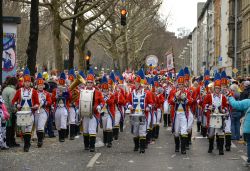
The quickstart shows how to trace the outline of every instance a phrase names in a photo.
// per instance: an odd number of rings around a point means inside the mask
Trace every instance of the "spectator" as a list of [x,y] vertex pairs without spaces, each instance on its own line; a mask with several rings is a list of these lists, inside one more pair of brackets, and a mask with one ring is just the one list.
[[3,89],[2,96],[9,114],[10,114],[10,119],[7,121],[6,126],[6,142],[9,147],[19,147],[20,145],[21,144],[17,144],[15,140],[16,124],[16,112],[15,108],[11,103],[12,100],[15,95],[16,91],[16,86],[18,82],[17,78],[13,77],[12,77],[8,79],[7,85],[8,86]]
[[[232,109],[231,114],[231,126],[232,138],[230,139],[235,140],[240,140],[240,119],[242,114],[241,113],[241,112],[235,109]],[[230,88],[233,93],[234,98],[237,100],[239,100],[240,96],[239,88],[237,84],[232,84],[230,87]]]
[[242,100],[250,98],[250,81],[244,81],[242,85],[242,90],[243,88],[241,95],[240,96],[240,100]]
[[229,102],[231,106],[235,109],[239,111],[244,111],[245,113],[245,119],[243,123],[243,132],[245,139],[246,137],[247,147],[247,153],[248,159],[246,163],[246,166],[249,167],[250,165],[250,99],[246,99],[241,101],[236,101],[235,98],[231,97],[229,97]]

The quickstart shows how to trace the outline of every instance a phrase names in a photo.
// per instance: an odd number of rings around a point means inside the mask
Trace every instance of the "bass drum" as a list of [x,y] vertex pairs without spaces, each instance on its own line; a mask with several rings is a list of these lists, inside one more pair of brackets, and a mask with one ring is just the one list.
[[93,114],[93,104],[94,90],[82,90],[80,93],[80,102],[79,109],[80,117],[89,116]]
[[223,128],[223,116],[226,116],[223,114],[212,114],[210,117],[210,125],[209,126],[213,128]]

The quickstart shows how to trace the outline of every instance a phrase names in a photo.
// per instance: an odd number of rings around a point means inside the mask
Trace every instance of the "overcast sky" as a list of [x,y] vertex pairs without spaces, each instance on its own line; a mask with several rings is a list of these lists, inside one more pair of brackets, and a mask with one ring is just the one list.
[[206,0],[163,0],[163,3],[159,11],[162,17],[165,17],[169,15],[170,13],[170,19],[169,17],[170,25],[168,26],[168,30],[174,32],[176,32],[178,28],[183,27],[185,27],[191,31],[193,30],[197,23],[197,2],[206,2]]

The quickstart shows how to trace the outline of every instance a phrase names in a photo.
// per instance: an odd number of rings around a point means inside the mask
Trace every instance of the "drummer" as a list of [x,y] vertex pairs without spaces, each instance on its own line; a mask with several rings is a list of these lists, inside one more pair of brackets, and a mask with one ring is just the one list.
[[38,142],[37,144],[38,148],[42,147],[43,143],[44,133],[45,124],[46,124],[49,113],[49,109],[52,103],[50,94],[46,91],[44,90],[45,84],[44,86],[44,81],[41,73],[38,73],[37,78],[36,85],[37,83],[37,88],[39,99],[40,104],[39,108],[35,113],[35,124],[37,132],[36,133],[38,138]]
[[223,151],[224,141],[224,134],[223,129],[224,131],[223,125],[225,124],[221,123],[221,128],[217,128],[213,127],[210,126],[211,118],[211,114],[215,112],[218,113],[223,114],[227,114],[228,109],[227,108],[227,102],[226,98],[221,92],[221,78],[219,73],[217,73],[215,74],[214,83],[214,92],[205,96],[203,104],[204,111],[207,117],[207,127],[209,128],[208,130],[209,146],[208,153],[212,153],[214,141],[214,138],[217,132],[217,134],[219,139],[218,140],[219,155],[224,155],[224,149]]
[[[128,96],[128,107],[132,112],[134,114],[141,115],[147,118],[148,118],[149,112],[151,110],[153,101],[151,96],[146,92],[144,90],[142,86],[144,84],[145,80],[144,81],[145,77],[143,70],[142,69],[137,72],[137,75],[135,79],[135,88]],[[140,146],[140,153],[145,153],[146,139],[147,122],[143,122],[138,124],[140,125],[131,125],[132,127],[132,133],[134,136],[134,142],[135,148],[134,146],[134,151],[138,151]]]
[[24,72],[23,78],[24,82],[24,87],[19,89],[16,93],[12,101],[12,105],[17,104],[17,107],[18,111],[27,111],[31,113],[32,121],[31,125],[25,127],[23,132],[24,132],[23,138],[24,140],[24,152],[28,152],[31,145],[30,143],[31,137],[31,133],[34,120],[34,115],[33,115],[38,108],[39,106],[39,100],[37,91],[32,88],[31,87],[31,79],[30,72],[28,68],[26,68]]

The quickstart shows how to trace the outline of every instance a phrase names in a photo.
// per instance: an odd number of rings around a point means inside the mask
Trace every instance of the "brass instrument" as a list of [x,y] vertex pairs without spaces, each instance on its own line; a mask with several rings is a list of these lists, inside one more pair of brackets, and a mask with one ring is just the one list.
[[73,103],[78,99],[80,95],[79,90],[75,89],[79,84],[85,84],[86,82],[79,73],[78,75],[77,73],[76,78],[73,83],[69,86],[69,89],[72,93],[72,101]]

